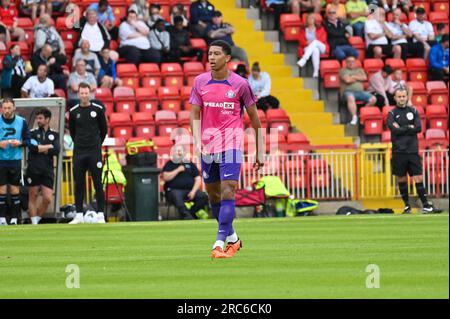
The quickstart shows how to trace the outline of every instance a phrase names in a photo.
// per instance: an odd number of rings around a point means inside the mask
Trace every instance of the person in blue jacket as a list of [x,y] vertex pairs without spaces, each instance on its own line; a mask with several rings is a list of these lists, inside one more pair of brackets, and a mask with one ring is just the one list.
[[192,34],[194,38],[204,38],[206,35],[206,28],[212,21],[213,14],[215,10],[214,5],[209,2],[210,1],[204,0],[197,0],[191,4],[190,9],[190,27]]
[[430,79],[436,81],[449,81],[449,34],[444,34],[442,37],[441,43],[438,43],[433,46],[430,51],[429,61],[430,63]]
[[115,61],[111,59],[110,54],[110,48],[102,48],[99,59],[100,64],[100,68],[97,81],[99,87],[102,87],[111,89],[116,86],[122,86],[122,80],[117,77],[116,69],[116,65]]
[[31,142],[28,126],[24,118],[15,114],[16,109],[14,100],[10,98],[4,98],[1,104],[2,115],[0,117],[0,226],[7,225],[6,218],[6,214],[7,206],[6,202],[8,186],[9,186],[11,198],[11,213],[12,217],[9,223],[17,225],[17,221],[21,210],[20,199],[20,189],[22,174],[22,170],[21,166],[23,153],[23,147],[29,147]]

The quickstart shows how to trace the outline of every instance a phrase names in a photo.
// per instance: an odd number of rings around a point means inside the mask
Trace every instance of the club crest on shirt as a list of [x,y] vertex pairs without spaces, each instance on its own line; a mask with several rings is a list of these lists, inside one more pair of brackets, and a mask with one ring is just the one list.
[[97,115],[98,114],[94,111],[90,111],[92,112],[90,114],[92,118],[95,118]]
[[412,112],[408,112],[406,115],[407,119],[409,120],[413,120],[414,118],[414,114]]
[[76,117],[78,120],[81,116],[81,114],[79,112]]
[[206,179],[210,178],[209,177],[209,174],[208,176],[207,172],[204,171],[203,173],[203,177]]
[[229,90],[226,94],[227,97],[230,98],[235,98],[236,95],[235,92],[234,92],[231,90]]
[[50,141],[53,141],[55,138],[53,134],[50,134],[48,137]]

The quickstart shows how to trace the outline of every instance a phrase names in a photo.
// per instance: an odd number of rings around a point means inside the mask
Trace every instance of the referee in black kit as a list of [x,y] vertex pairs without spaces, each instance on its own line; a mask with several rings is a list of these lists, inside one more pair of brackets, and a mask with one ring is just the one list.
[[411,213],[411,208],[409,201],[407,178],[407,174],[413,177],[417,192],[423,205],[422,213],[434,213],[435,209],[428,201],[425,192],[425,188],[423,182],[421,157],[420,159],[417,134],[422,130],[419,114],[415,108],[407,105],[408,98],[407,89],[402,86],[394,91],[394,98],[396,102],[396,107],[389,112],[387,122],[388,126],[391,131],[392,149],[392,172],[397,177],[400,192],[405,205],[404,213]]
[[102,144],[107,134],[107,124],[104,106],[90,101],[90,86],[85,83],[80,83],[78,90],[79,103],[70,109],[69,114],[69,128],[71,137],[74,142],[73,159],[73,171],[75,183],[75,202],[77,215],[69,224],[78,224],[84,222],[83,213],[83,197],[85,190],[85,180],[87,170],[91,173],[95,190],[97,205],[98,223],[105,223],[104,211],[105,203],[104,193],[101,179],[102,175]]

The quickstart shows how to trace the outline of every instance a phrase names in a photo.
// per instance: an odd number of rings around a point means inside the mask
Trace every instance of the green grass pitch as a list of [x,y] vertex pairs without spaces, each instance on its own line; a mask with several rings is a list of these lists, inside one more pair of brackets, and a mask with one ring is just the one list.
[[[66,225],[60,224],[9,226],[0,228],[0,298],[272,298],[449,298],[449,219],[447,213],[438,215],[376,215],[249,219],[237,219],[234,224],[243,241],[244,246],[233,259],[210,260],[210,251],[215,238],[217,223],[213,220],[124,223],[112,223],[104,225]],[[80,288],[72,289],[66,288],[66,266],[75,263],[80,269]],[[366,288],[366,278],[371,274],[365,270],[369,264],[376,264],[380,271],[380,288]]]

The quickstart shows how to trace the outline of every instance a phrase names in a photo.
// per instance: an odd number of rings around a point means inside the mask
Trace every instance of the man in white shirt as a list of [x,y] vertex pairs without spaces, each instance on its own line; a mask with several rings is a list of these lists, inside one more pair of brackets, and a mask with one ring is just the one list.
[[426,13],[424,8],[418,7],[416,10],[416,19],[411,21],[409,24],[409,28],[413,34],[412,52],[418,51],[423,58],[427,61],[431,47],[429,42],[433,42],[430,44],[434,44],[435,36],[433,27],[431,23],[426,20]]
[[401,47],[401,56],[402,60],[406,60],[409,50],[408,39],[412,37],[412,33],[409,28],[407,24],[401,22],[401,16],[402,12],[400,8],[396,8],[393,12],[393,21],[387,23],[387,27],[388,27],[391,33],[389,37],[392,45],[397,45]]
[[378,8],[370,15],[365,23],[365,36],[367,48],[366,57],[371,58],[382,58],[383,54],[390,57],[397,58],[401,58],[401,47],[398,45],[390,45],[388,42],[387,36],[391,37],[393,35],[386,24],[385,17],[385,12],[383,8]]
[[143,22],[137,19],[137,15],[135,11],[129,10],[127,13],[127,17],[126,21],[122,22],[119,28],[119,37],[121,41],[119,51],[119,55],[124,58],[127,62],[136,64],[137,65],[142,62],[146,62],[159,63],[161,60],[161,54],[158,50],[152,49],[148,38],[150,31],[147,25]]
[[109,47],[110,37],[109,33],[104,26],[97,21],[97,12],[93,9],[88,9],[86,12],[86,21],[81,25],[81,29],[80,38],[77,45],[80,45],[82,40],[87,40],[90,45],[90,51],[97,53],[101,51],[103,47]]
[[21,92],[21,98],[46,98],[54,95],[54,84],[51,79],[47,78],[48,70],[48,66],[43,64],[38,66],[37,75],[29,77],[22,87]]

